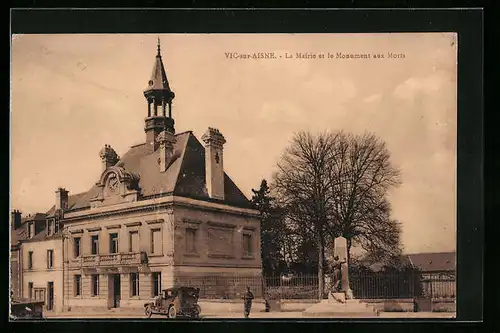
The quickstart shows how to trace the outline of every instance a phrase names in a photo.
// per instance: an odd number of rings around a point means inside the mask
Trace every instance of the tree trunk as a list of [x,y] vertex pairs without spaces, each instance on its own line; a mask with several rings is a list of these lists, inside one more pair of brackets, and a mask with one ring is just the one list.
[[318,297],[320,301],[323,300],[324,294],[325,278],[323,262],[324,263],[325,256],[323,242],[320,236],[318,239],[318,288],[319,292],[318,293]]
[[352,243],[351,239],[347,239],[347,263],[349,267],[350,263],[350,251],[352,244]]

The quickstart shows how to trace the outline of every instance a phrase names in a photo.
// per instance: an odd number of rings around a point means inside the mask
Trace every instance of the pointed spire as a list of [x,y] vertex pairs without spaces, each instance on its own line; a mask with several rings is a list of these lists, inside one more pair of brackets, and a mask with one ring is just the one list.
[[162,130],[167,130],[175,134],[174,124],[174,120],[172,117],[172,101],[176,95],[171,91],[162,59],[161,54],[160,40],[158,37],[157,53],[151,77],[148,83],[148,87],[144,90],[144,95],[146,99],[148,107],[147,117],[145,121],[146,142],[150,143],[154,150],[156,150],[156,143],[155,139]]
[[149,81],[148,86],[145,90],[145,92],[154,90],[158,91],[162,90],[163,91],[170,91],[169,83],[167,77],[163,62],[161,57],[161,53],[160,40],[158,36],[157,54],[151,77]]

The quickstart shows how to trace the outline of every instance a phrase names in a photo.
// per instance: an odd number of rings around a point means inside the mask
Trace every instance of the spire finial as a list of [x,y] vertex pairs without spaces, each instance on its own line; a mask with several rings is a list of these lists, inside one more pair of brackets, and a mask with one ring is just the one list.
[[157,46],[158,54],[156,55],[160,56],[161,55],[160,50],[160,39],[158,36],[158,44]]

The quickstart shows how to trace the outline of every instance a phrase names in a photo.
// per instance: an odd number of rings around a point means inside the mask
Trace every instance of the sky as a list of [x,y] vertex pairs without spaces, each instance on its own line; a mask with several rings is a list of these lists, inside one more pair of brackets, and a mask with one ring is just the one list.
[[[409,34],[253,34],[243,35],[223,34],[157,35],[15,35],[12,39],[11,80],[11,208],[21,210],[24,214],[47,211],[55,202],[55,189],[64,187],[74,194],[86,191],[99,179],[101,168],[99,150],[108,143],[122,156],[131,145],[145,142],[144,123],[148,108],[143,94],[149,80],[157,51],[157,37],[161,40],[162,55],[170,85],[176,96],[173,103],[173,116],[177,132],[192,130],[199,140],[208,127],[217,127],[227,140],[224,149],[224,169],[248,197],[263,178],[270,179],[280,157],[294,133],[302,130],[316,132],[345,130],[354,133],[373,132],[387,143],[393,165],[401,170],[403,184],[389,193],[394,218],[403,224],[402,242],[406,253],[452,251],[456,250],[456,188],[457,36],[452,33],[413,33]],[[274,51],[275,59],[229,59],[225,53],[249,54]],[[370,58],[334,58],[338,54],[370,54]],[[316,58],[296,58],[297,52],[317,55]],[[373,54],[383,54],[385,58],[374,58]],[[401,55],[390,59],[389,53]]]

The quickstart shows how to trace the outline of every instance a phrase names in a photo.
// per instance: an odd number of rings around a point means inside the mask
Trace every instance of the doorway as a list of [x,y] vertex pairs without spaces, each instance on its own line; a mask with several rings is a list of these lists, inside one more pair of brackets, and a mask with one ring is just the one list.
[[120,274],[109,274],[108,277],[108,308],[118,308],[120,305],[121,283],[120,278]]
[[53,310],[54,304],[54,283],[52,282],[48,282],[47,289],[47,310],[49,311]]

